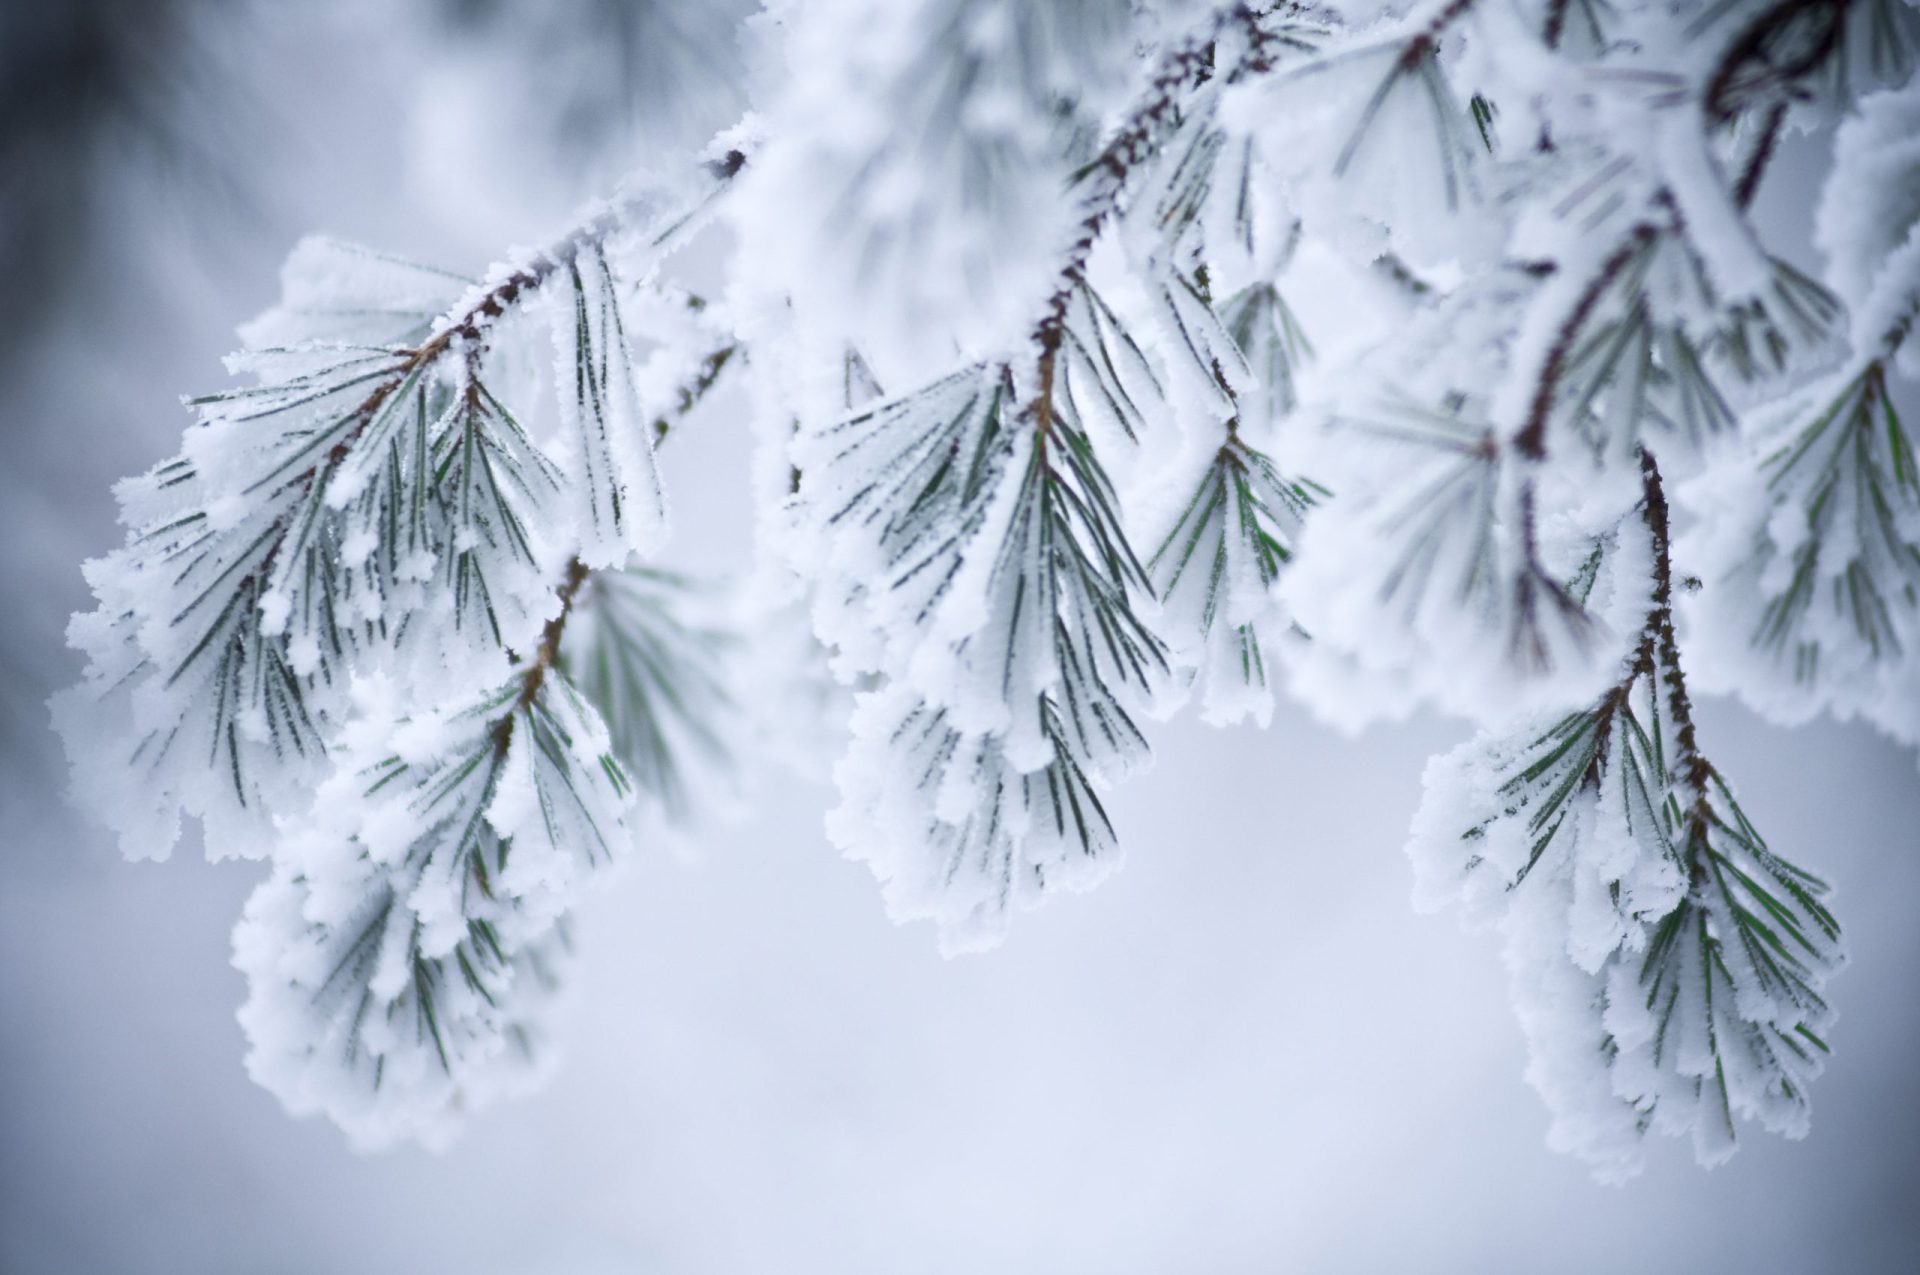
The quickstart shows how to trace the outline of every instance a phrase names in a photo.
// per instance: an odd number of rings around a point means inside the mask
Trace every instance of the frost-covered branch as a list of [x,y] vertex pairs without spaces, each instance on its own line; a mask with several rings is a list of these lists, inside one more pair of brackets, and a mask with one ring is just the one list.
[[1553,1142],[1590,1160],[1604,1178],[1625,1178],[1641,1167],[1640,1139],[1648,1131],[1692,1135],[1702,1164],[1717,1163],[1733,1152],[1736,1114],[1797,1137],[1807,1129],[1807,1084],[1822,1069],[1831,1012],[1821,992],[1842,959],[1837,925],[1820,900],[1826,886],[1768,849],[1699,745],[1674,627],[1668,507],[1656,460],[1643,450],[1642,528],[1612,545],[1613,559],[1646,553],[1653,586],[1635,646],[1617,682],[1584,711],[1485,733],[1431,765],[1411,847],[1425,906],[1458,903],[1472,920],[1501,930],[1520,1014],[1534,1055],[1528,1074],[1554,1111]]
[[[1155,144],[1179,122],[1182,98],[1203,80],[1267,67],[1289,35],[1246,6],[1233,6],[1169,51],[1106,145],[1072,179],[1080,233],[1062,254],[1025,353],[977,365],[804,437],[796,449],[802,503],[824,514],[825,600],[851,607],[823,617],[822,634],[890,684],[867,695],[854,720],[856,743],[839,773],[844,800],[832,826],[844,846],[883,877],[895,915],[937,919],[947,948],[976,947],[999,939],[1015,902],[1033,903],[1053,888],[1085,888],[1112,870],[1115,840],[1098,794],[1144,762],[1148,748],[1137,719],[1163,696],[1170,671],[1165,646],[1142,614],[1153,587],[1120,516],[1118,494],[1093,438],[1096,423],[1130,437],[1165,395],[1162,376],[1085,274],[1092,249]],[[1203,321],[1222,357],[1241,360],[1207,300],[1195,294],[1186,313]],[[1215,57],[1230,26],[1244,38],[1230,66]],[[1217,360],[1208,354],[1202,376],[1218,377]]]
[[[991,946],[1019,907],[1103,880],[1120,858],[1107,794],[1149,761],[1148,724],[1192,695],[1208,722],[1269,721],[1280,690],[1344,726],[1434,705],[1482,724],[1478,737],[1433,764],[1413,843],[1422,896],[1499,927],[1555,1140],[1617,1177],[1637,1167],[1645,1131],[1688,1132],[1714,1163],[1742,1117],[1798,1134],[1826,1046],[1825,980],[1841,960],[1822,885],[1764,845],[1698,741],[1691,693],[1730,688],[1779,716],[1853,712],[1920,740],[1920,472],[1901,412],[1920,369],[1920,96],[1911,85],[1920,18],[1903,0],[1754,0],[1628,8],[1581,0],[1438,0],[1395,15],[1324,6],[1065,0],[816,0],[759,18],[752,116],[716,141],[696,178],[633,185],[554,243],[470,281],[321,240],[295,250],[281,306],[247,328],[241,387],[201,400],[179,456],[122,487],[128,544],[87,569],[101,605],[72,626],[87,679],[56,706],[80,790],[135,853],[162,854],[191,815],[213,851],[271,860],[240,935],[255,1072],[296,1108],[326,1110],[364,1141],[443,1136],[461,1111],[527,1078],[574,896],[647,815],[695,812],[745,692],[731,659],[782,628],[844,687],[811,691],[806,715],[851,718],[830,834],[879,876],[893,916],[934,920],[947,951]],[[757,619],[731,634],[694,586],[652,564],[668,523],[654,447],[714,402],[744,403],[754,436]],[[1816,227],[1822,271],[1788,265],[1752,214],[1785,136],[1841,115]],[[665,279],[664,260],[717,212],[730,228],[711,305]]]
[[[203,821],[209,853],[269,857],[273,866],[236,938],[236,961],[249,975],[248,1027],[255,1075],[297,1110],[325,1110],[362,1142],[445,1138],[462,1113],[531,1074],[547,1001],[565,953],[565,917],[593,869],[623,853],[637,796],[678,801],[676,767],[649,755],[640,794],[621,763],[647,700],[624,681],[589,679],[602,704],[585,699],[559,668],[567,621],[593,573],[615,580],[630,555],[658,545],[666,517],[651,446],[713,386],[731,356],[731,341],[693,360],[662,347],[659,374],[637,363],[634,295],[740,165],[730,154],[685,192],[650,186],[598,207],[550,247],[521,255],[477,283],[325,240],[304,243],[289,263],[282,305],[248,327],[252,348],[233,362],[258,383],[202,399],[181,455],[124,489],[129,545],[89,569],[102,608],[73,629],[93,658],[88,681],[55,704],[82,791],[136,854],[165,854],[185,813]],[[655,643],[673,624],[666,609],[619,627],[598,625],[605,660],[646,651],[674,684],[711,664],[710,655]],[[552,338],[551,375],[528,386],[526,346]],[[617,740],[600,720],[602,708],[630,726]]]
[[[615,200],[553,244],[472,284],[325,241],[304,246],[289,265],[287,305],[252,328],[259,344],[233,361],[259,383],[193,401],[200,414],[180,456],[122,488],[128,547],[88,569],[102,607],[73,630],[93,661],[87,683],[58,706],[79,775],[132,856],[165,855],[177,835],[180,811],[209,822],[209,852],[261,854],[264,818],[317,780],[353,673],[386,666],[430,688],[464,679],[463,657],[500,667],[506,652],[535,643],[571,540],[591,565],[607,565],[657,541],[665,520],[648,438],[628,426],[640,410],[608,254],[625,250],[655,261],[709,195],[652,190]],[[503,325],[523,323],[537,300],[546,305],[563,361],[558,432],[537,440],[492,386],[488,366]],[[386,310],[363,303],[385,288],[418,298],[417,309],[446,316],[394,334]],[[723,183],[738,164],[729,158],[707,180]]]
[[[323,1110],[364,1146],[411,1138],[443,1144],[470,1110],[531,1083],[545,1061],[542,1036],[568,947],[567,913],[586,876],[621,853],[633,791],[596,712],[553,667],[565,612],[550,623],[538,652],[515,678],[474,698],[395,720],[383,713],[376,686],[365,693],[367,711],[342,740],[335,772],[318,787],[311,815],[284,828],[272,875],[250,900],[235,938],[235,963],[249,978],[250,995],[240,1015],[251,1044],[249,1071],[297,1114]],[[567,599],[587,574],[576,562],[566,578]]]

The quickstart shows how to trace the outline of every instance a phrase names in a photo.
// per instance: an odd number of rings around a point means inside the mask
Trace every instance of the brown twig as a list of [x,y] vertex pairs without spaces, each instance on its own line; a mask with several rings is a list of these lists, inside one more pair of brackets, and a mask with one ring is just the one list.
[[[1150,152],[1156,135],[1175,110],[1181,93],[1217,74],[1233,75],[1271,70],[1270,50],[1281,39],[1264,25],[1260,11],[1242,2],[1218,12],[1206,34],[1192,39],[1168,52],[1151,79],[1142,102],[1131,111],[1097,156],[1080,171],[1089,180],[1080,198],[1081,215],[1076,234],[1031,337],[1039,352],[1036,368],[1037,396],[1027,410],[1044,447],[1054,419],[1052,403],[1055,365],[1064,334],[1067,311],[1098,236],[1115,211],[1138,164]],[[1242,27],[1248,46],[1234,68],[1223,72],[1213,64],[1219,35],[1236,25]]]
[[1420,33],[1415,36],[1404,46],[1399,61],[1399,66],[1403,71],[1412,69],[1433,52],[1441,35],[1455,22],[1471,9],[1478,0],[1453,0],[1438,13]]
[[1777,102],[1770,108],[1753,151],[1749,156],[1733,192],[1737,206],[1744,211],[1750,208],[1755,197],[1762,177],[1775,152],[1788,112],[1788,103],[1783,100]]
[[1675,732],[1677,769],[1692,798],[1686,816],[1691,831],[1703,832],[1712,815],[1709,803],[1709,786],[1715,771],[1699,749],[1690,698],[1681,666],[1673,613],[1669,510],[1659,469],[1651,450],[1641,447],[1640,458],[1643,480],[1643,507],[1652,547],[1654,588],[1642,645],[1650,637],[1658,657],[1646,656],[1644,671],[1659,677]]
[[1543,41],[1549,49],[1558,50],[1563,36],[1570,0],[1549,0],[1543,32]]
[[520,676],[521,687],[510,709],[492,728],[496,756],[504,756],[511,739],[516,718],[532,706],[544,685],[548,672],[558,661],[562,637],[578,592],[589,577],[590,571],[579,558],[569,561],[563,581],[556,590],[559,612],[545,623],[540,641],[531,660]]
[[1639,251],[1643,250],[1657,233],[1653,226],[1643,223],[1610,255],[1586,285],[1561,325],[1542,365],[1525,423],[1513,440],[1515,449],[1530,460],[1540,461],[1545,455],[1545,433],[1558,385],[1576,341],[1602,296]]
[[[431,366],[458,342],[478,344],[491,324],[505,315],[525,294],[538,289],[557,271],[572,264],[581,252],[600,244],[629,220],[637,201],[630,200],[615,204],[579,226],[482,295],[468,309],[444,323],[416,348],[400,352],[403,357],[391,373],[349,415],[355,425],[328,450],[324,464],[338,464],[387,399],[413,374]],[[704,166],[717,182],[728,181],[745,166],[745,155],[734,150]],[[311,480],[319,465],[298,475],[295,481]]]

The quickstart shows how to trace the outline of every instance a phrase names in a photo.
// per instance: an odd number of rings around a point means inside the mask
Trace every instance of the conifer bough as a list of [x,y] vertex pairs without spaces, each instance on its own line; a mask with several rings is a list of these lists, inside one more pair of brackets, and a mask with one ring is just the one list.
[[[1920,368],[1909,337],[1920,302],[1920,17],[1902,0],[1782,0],[1626,8],[1574,0],[1463,0],[1406,8],[1073,0],[813,0],[765,21],[760,113],[585,213],[575,230],[472,281],[324,239],[295,248],[278,306],[244,329],[234,389],[198,400],[179,455],[120,487],[127,544],[86,567],[100,606],[72,623],[86,678],[54,703],[81,801],[116,828],[130,857],[164,856],[191,816],[210,850],[271,864],[235,935],[253,1074],[297,1112],[325,1112],[361,1144],[445,1140],[481,1104],[538,1078],[576,900],[662,818],[696,810],[740,720],[735,689],[758,650],[810,651],[810,711],[837,704],[848,724],[830,835],[876,873],[894,917],[931,919],[947,951],[991,947],[1018,908],[1098,883],[1119,861],[1104,795],[1149,759],[1147,724],[1195,698],[1208,722],[1268,721],[1279,691],[1346,726],[1431,704],[1479,723],[1476,737],[1430,765],[1411,844],[1421,905],[1450,905],[1500,932],[1553,1141],[1612,1179],[1637,1171],[1648,1132],[1690,1135],[1704,1164],[1730,1155],[1743,1120],[1797,1137],[1830,1041],[1826,982],[1845,957],[1825,884],[1760,838],[1694,725],[1695,690],[1732,690],[1781,720],[1857,712],[1912,744],[1920,719],[1920,475],[1900,413]],[[667,507],[654,452],[730,381],[754,432],[761,546],[749,611],[717,622],[709,589],[667,571]],[[1814,228],[1821,279],[1781,261],[1750,212],[1787,132],[1834,138]],[[730,268],[710,301],[674,283],[674,251],[710,234]]]

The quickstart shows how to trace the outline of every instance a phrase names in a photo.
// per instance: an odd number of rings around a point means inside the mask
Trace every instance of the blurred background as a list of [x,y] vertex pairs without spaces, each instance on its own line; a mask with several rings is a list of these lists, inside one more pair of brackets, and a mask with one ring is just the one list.
[[[187,419],[177,396],[218,386],[233,327],[274,298],[278,263],[299,236],[319,230],[465,270],[541,236],[631,162],[693,144],[737,114],[739,3],[461,0],[295,5],[218,0],[0,0],[0,432],[0,597],[0,1270],[9,1275],[320,1273],[389,1269],[486,1275],[607,1275],[631,1272],[1913,1271],[1920,1268],[1920,779],[1913,756],[1854,726],[1775,730],[1730,703],[1707,706],[1705,741],[1774,845],[1835,882],[1855,961],[1833,990],[1843,1015],[1807,1142],[1753,1136],[1729,1167],[1702,1173],[1682,1143],[1659,1143],[1641,1180],[1608,1190],[1547,1149],[1494,939],[1410,911],[1402,842],[1426,758],[1465,730],[1430,718],[1348,740],[1283,707],[1268,732],[1162,728],[1158,768],[1114,800],[1130,860],[1099,892],[1023,917],[1001,951],[943,962],[930,929],[891,927],[866,869],[839,859],[820,832],[828,788],[765,766],[750,770],[740,817],[704,830],[688,855],[650,849],[586,910],[561,1076],[539,1097],[487,1113],[448,1154],[353,1155],[330,1125],[293,1121],[245,1077],[227,936],[261,864],[130,864],[63,802],[64,768],[43,701],[80,672],[62,637],[68,613],[88,604],[78,564],[118,543],[110,484],[170,454]],[[674,566],[736,572],[749,560],[744,428],[722,401],[664,457],[681,527]],[[1815,138],[1772,175],[1763,199],[1787,234],[1802,237],[1818,170]]]

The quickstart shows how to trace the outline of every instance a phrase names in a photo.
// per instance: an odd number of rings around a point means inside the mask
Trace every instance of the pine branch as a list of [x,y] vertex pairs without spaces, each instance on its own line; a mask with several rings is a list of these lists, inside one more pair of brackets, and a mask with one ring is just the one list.
[[[1499,927],[1555,1141],[1624,1177],[1648,1132],[1690,1133],[1705,1163],[1728,1155],[1739,1119],[1798,1134],[1827,1048],[1826,980],[1844,960],[1823,884],[1767,847],[1702,749],[1692,691],[1743,682],[1761,658],[1792,666],[1799,706],[1897,714],[1920,646],[1920,467],[1893,400],[1920,308],[1906,153],[1920,99],[1906,89],[1859,100],[1817,220],[1831,290],[1765,251],[1750,212],[1797,102],[1855,103],[1848,75],[1905,77],[1920,21],[1890,0],[1738,0],[1683,12],[1545,0],[1514,21],[1450,0],[1362,29],[1301,5],[1217,4],[1172,42],[1144,8],[945,0],[925,10],[830,9],[782,23],[792,90],[740,128],[765,154],[734,223],[752,279],[731,281],[726,332],[656,273],[748,162],[726,149],[686,203],[651,189],[599,208],[559,240],[472,283],[323,240],[302,243],[232,370],[254,382],[201,400],[180,455],[122,488],[128,545],[87,570],[100,607],[73,625],[88,679],[56,705],[78,781],[135,850],[164,850],[191,814],[214,846],[272,854],[236,939],[255,1074],[295,1109],[325,1111],[363,1142],[446,1137],[465,1111],[531,1078],[578,891],[625,848],[640,799],[682,814],[732,710],[727,648],[679,579],[634,564],[663,541],[667,506],[654,452],[734,369],[750,366],[793,563],[812,574],[815,633],[859,690],[832,835],[880,876],[894,916],[934,919],[948,951],[997,941],[1015,908],[1098,882],[1119,860],[1105,795],[1149,756],[1143,720],[1193,681],[1211,721],[1269,713],[1275,642],[1285,636],[1292,691],[1335,718],[1407,711],[1421,696],[1484,720],[1526,714],[1433,762],[1412,846],[1424,896]],[[1702,570],[1682,671],[1670,496],[1660,467],[1770,397],[1768,448],[1703,477]],[[1318,368],[1281,289],[1299,280],[1360,317]],[[552,413],[506,393],[533,324],[552,339]],[[944,337],[966,363],[906,393],[884,394],[870,368],[917,367]],[[1290,471],[1303,425],[1342,426],[1311,462],[1343,495]],[[1832,347],[1849,311],[1847,359],[1801,392],[1780,387]],[[1120,491],[1169,511],[1142,556]],[[1144,74],[1144,89],[1117,113],[1107,92]]]
[[1586,327],[1601,299],[1637,254],[1653,241],[1658,232],[1650,225],[1644,223],[1633,228],[1628,239],[1609,254],[1585,284],[1560,323],[1533,384],[1533,389],[1524,423],[1512,440],[1515,451],[1528,460],[1538,463],[1546,457],[1546,431],[1562,378],[1574,351],[1575,341]]
[[[98,794],[150,791],[101,801],[110,810],[159,807],[159,819],[128,816],[121,833],[129,854],[166,853],[183,812],[210,821],[210,849],[262,844],[244,822],[261,820],[317,781],[353,675],[402,668],[425,695],[463,658],[503,667],[504,648],[533,643],[552,590],[544,572],[573,535],[575,491],[601,519],[578,548],[584,562],[610,561],[664,516],[648,510],[643,485],[652,481],[650,439],[624,429],[634,389],[606,251],[611,239],[641,237],[656,255],[697,223],[654,193],[640,193],[598,210],[560,240],[473,288],[412,344],[354,344],[335,335],[349,315],[327,302],[329,288],[351,307],[379,280],[421,299],[457,279],[325,245],[304,245],[290,265],[287,302],[255,329],[294,341],[236,356],[234,369],[256,373],[258,383],[191,401],[200,414],[181,455],[123,489],[129,542],[94,574],[102,610],[83,628],[90,675],[58,710],[81,780]],[[555,279],[574,285],[575,435],[571,470],[553,463],[486,383],[487,355],[501,323],[552,290]],[[698,211],[740,167],[734,155],[710,166]],[[389,309],[373,306],[365,321],[385,326]]]
[[1162,633],[1179,634],[1197,649],[1183,652],[1205,680],[1206,720],[1225,724],[1249,713],[1264,725],[1272,710],[1269,670],[1272,633],[1284,616],[1273,604],[1272,593],[1293,553],[1302,523],[1311,508],[1330,494],[1311,479],[1287,479],[1264,453],[1245,444],[1230,422],[1225,441],[1202,473],[1197,488],[1147,564],[1165,613],[1158,626]]
[[[888,780],[844,790],[842,843],[888,878],[911,876],[883,839],[904,793],[973,792],[944,799],[934,821],[947,831],[925,839],[959,863],[1000,863],[997,880],[1042,879],[1058,852],[1036,834],[1034,802],[1114,779],[1144,754],[1145,742],[1123,698],[1146,698],[1167,669],[1164,647],[1135,611],[1151,585],[1119,522],[1114,491],[1080,419],[1070,380],[1130,435],[1141,418],[1135,390],[1155,387],[1139,351],[1082,277],[1087,256],[1136,168],[1172,121],[1177,96],[1211,68],[1210,40],[1230,22],[1254,22],[1251,10],[1239,5],[1218,15],[1208,32],[1167,54],[1143,99],[1079,179],[1082,236],[1067,252],[1032,337],[1031,394],[1014,414],[1012,368],[974,367],[842,422],[796,452],[803,500],[831,511],[826,528],[884,566],[888,583],[877,589],[856,569],[841,587],[856,613],[895,653],[876,662],[878,671],[938,688],[873,709],[870,765]],[[1002,933],[1010,886],[985,910],[966,890],[896,901],[896,915],[931,915],[943,923],[943,943],[965,946]],[[925,770],[894,753],[906,723],[937,723]],[[1054,830],[1073,835],[1089,862],[1099,857],[1105,821],[1059,817]],[[872,640],[829,623],[821,637],[864,648]],[[969,617],[949,636],[942,616]]]
[[514,720],[529,708],[539,696],[548,674],[558,661],[562,638],[576,596],[590,574],[584,563],[576,557],[568,565],[564,578],[555,591],[559,609],[557,614],[545,624],[538,647],[518,677],[519,690],[515,698],[512,711],[501,718],[492,731],[496,753],[504,755],[511,742]]
[[[658,206],[647,196],[628,196],[596,212],[546,248],[532,255],[436,326],[427,339],[415,347],[398,351],[402,359],[348,416],[353,423],[347,434],[328,450],[327,462],[337,463],[389,396],[454,352],[471,363],[486,346],[490,329],[561,271],[575,271],[580,257],[601,252],[609,239],[639,221],[657,217]],[[733,151],[705,166],[717,190],[745,166],[745,154]],[[656,233],[655,243],[663,242],[682,230],[692,214],[684,214]]]
[[[1888,390],[1884,362],[1871,358],[1854,374],[1842,376],[1809,421],[1760,462],[1772,508],[1800,506],[1801,521],[1792,544],[1778,547],[1765,530],[1741,571],[1757,580],[1782,556],[1790,566],[1782,586],[1761,590],[1759,614],[1752,619],[1751,642],[1791,666],[1797,680],[1839,673],[1845,664],[1834,646],[1832,626],[1815,622],[1817,608],[1830,614],[1857,637],[1870,661],[1891,660],[1901,655],[1911,623],[1900,623],[1920,591],[1920,478],[1913,447]],[[1836,560],[1835,541],[1853,551]]]
[[578,888],[624,848],[623,821],[633,795],[596,715],[546,659],[538,655],[519,677],[447,710],[405,715],[344,749],[306,816],[287,820],[272,874],[250,900],[235,936],[235,963],[248,975],[249,997],[239,1016],[250,1040],[249,1070],[296,1113],[325,1112],[364,1147],[411,1139],[442,1146],[471,1110],[538,1081],[548,1009],[569,944],[565,919]]
[[[1272,70],[1279,49],[1303,47],[1286,28],[1275,25],[1254,5],[1237,3],[1218,10],[1200,32],[1166,52],[1143,93],[1095,157],[1076,173],[1072,185],[1080,208],[1078,235],[1068,250],[1031,340],[1038,352],[1037,383],[1042,387],[1033,406],[1035,426],[1044,433],[1051,412],[1050,394],[1053,360],[1064,338],[1069,306],[1082,284],[1087,261],[1106,224],[1120,208],[1132,179],[1166,133],[1178,123],[1180,99],[1200,82],[1217,77],[1230,81]],[[1236,30],[1244,44],[1231,66],[1217,66],[1214,59],[1222,35]]]
[[[1821,901],[1826,886],[1770,851],[1701,750],[1675,633],[1669,509],[1657,462],[1642,448],[1641,520],[1651,592],[1640,634],[1618,682],[1587,708],[1511,734],[1485,734],[1432,765],[1412,847],[1425,905],[1460,902],[1470,917],[1500,926],[1535,1059],[1530,1072],[1555,1111],[1555,1139],[1589,1159],[1603,1177],[1622,1178],[1639,1170],[1641,1137],[1649,1130],[1691,1134],[1702,1163],[1716,1164],[1733,1151],[1737,1114],[1793,1136],[1806,1128],[1807,1088],[1827,1052],[1824,982],[1843,962],[1838,926]],[[1458,820],[1467,810],[1477,811],[1463,833]]]

